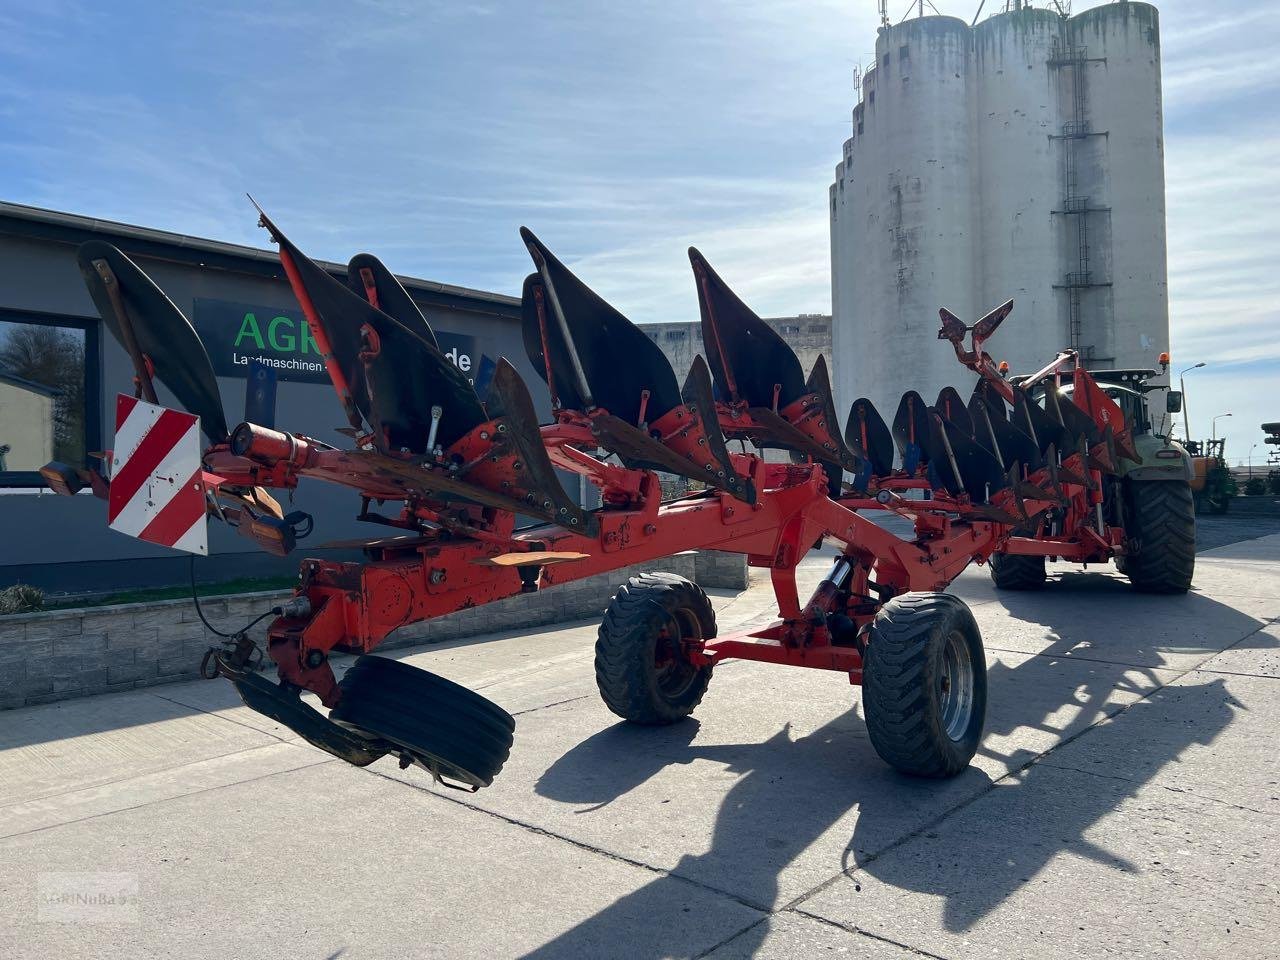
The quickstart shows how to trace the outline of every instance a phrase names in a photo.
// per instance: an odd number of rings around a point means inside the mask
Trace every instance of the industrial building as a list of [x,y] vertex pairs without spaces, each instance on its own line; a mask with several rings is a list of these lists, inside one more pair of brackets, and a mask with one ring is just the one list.
[[947,16],[923,16],[879,29],[874,66],[863,74],[850,132],[830,192],[835,390],[841,408],[866,395],[889,419],[904,388],[917,388],[929,400],[950,383],[967,391],[974,378],[958,367],[949,346],[934,340],[941,305],[970,322],[1011,297],[1016,307],[989,348],[1016,372],[1031,372],[1064,346],[1079,350],[1089,367],[1152,367],[1169,344],[1159,27],[1157,10],[1147,3],[1113,2],[1070,17],[1019,2],[975,25]]
[[[76,258],[77,245],[92,238],[112,242],[138,263],[193,323],[211,355],[229,424],[243,419],[248,359],[259,357],[276,369],[279,424],[342,447],[350,441],[336,431],[346,422],[274,250],[254,248],[0,202],[0,587],[23,581],[59,593],[181,583],[187,576],[187,556],[114,532],[106,526],[106,504],[85,492],[71,499],[49,494],[36,470],[52,457],[81,466],[98,466],[91,454],[111,445],[115,394],[131,391],[132,366],[123,349],[106,332],[81,277]],[[482,355],[509,357],[528,384],[539,381],[522,347],[519,298],[411,278],[400,278],[433,326],[444,352],[463,370],[474,369]],[[313,513],[317,529],[300,547],[308,556],[359,559],[359,551],[318,548],[327,541],[367,535],[369,526],[354,520],[359,503],[337,486],[303,482],[289,507]],[[294,574],[297,558],[271,558],[223,524],[210,525],[210,556],[198,561],[201,579]],[[546,391],[533,391],[540,416],[551,415]],[[345,277],[346,265],[325,264],[336,276]],[[160,403],[175,404],[160,384]]]
[[[793,317],[761,318],[785,340],[796,354],[806,375],[810,372],[820,355],[824,357],[829,369],[832,362],[832,317],[824,314],[801,314]],[[699,321],[645,323],[640,327],[661,349],[675,372],[679,382],[683,383],[696,355],[706,356]]]

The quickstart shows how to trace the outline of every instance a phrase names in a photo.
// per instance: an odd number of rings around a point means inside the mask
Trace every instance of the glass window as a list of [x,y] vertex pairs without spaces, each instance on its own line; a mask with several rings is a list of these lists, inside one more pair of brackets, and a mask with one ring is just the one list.
[[96,327],[70,322],[55,322],[0,313],[0,485],[29,485],[38,482],[38,469],[54,459],[79,467],[86,465],[91,443],[97,439],[97,423],[92,421],[97,409],[96,384],[90,398],[90,375],[97,363],[86,364],[86,357],[96,357]]

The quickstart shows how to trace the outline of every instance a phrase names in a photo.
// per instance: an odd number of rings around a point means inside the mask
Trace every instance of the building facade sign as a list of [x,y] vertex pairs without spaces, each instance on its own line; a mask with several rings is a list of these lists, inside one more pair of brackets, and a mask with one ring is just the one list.
[[[282,382],[329,383],[321,353],[301,311],[206,298],[195,298],[193,322],[208,352],[216,375],[226,377],[246,378],[254,360],[274,369]],[[473,380],[480,361],[475,337],[444,332],[437,329],[435,333],[441,350],[448,360]]]

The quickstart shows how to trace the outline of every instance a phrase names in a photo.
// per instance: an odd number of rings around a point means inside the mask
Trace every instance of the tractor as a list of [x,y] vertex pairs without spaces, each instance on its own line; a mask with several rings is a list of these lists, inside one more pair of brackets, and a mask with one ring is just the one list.
[[1238,494],[1238,485],[1231,473],[1224,454],[1225,439],[1211,439],[1203,441],[1186,441],[1184,445],[1191,459],[1192,473],[1191,485],[1197,513],[1219,515],[1227,513],[1232,499]]
[[[1191,459],[1184,447],[1175,440],[1155,422],[1147,395],[1163,387],[1149,383],[1158,373],[1150,369],[1123,369],[1089,372],[1104,392],[1118,404],[1132,428],[1132,438],[1138,461],[1117,458],[1115,473],[1102,477],[1098,509],[1099,523],[1125,530],[1125,552],[1115,554],[1116,566],[1139,591],[1157,593],[1185,593],[1192,581],[1195,552],[1195,507],[1193,501]],[[1001,551],[992,557],[989,570],[997,587],[1006,590],[1039,589],[1046,581],[1046,556]],[[1071,371],[1057,375],[1012,377],[1010,382],[1027,391],[1039,408],[1056,407],[1074,396],[1074,379]],[[1166,395],[1166,412],[1172,414],[1181,410],[1181,393],[1170,390]],[[1055,530],[1060,519],[1052,513],[1044,519],[1050,530]]]
[[[989,567],[994,584],[1001,590],[1036,590],[1046,583],[1046,559],[1060,559],[1089,563],[1112,560],[1138,591],[1161,594],[1183,594],[1191,587],[1195,556],[1195,508],[1192,489],[1192,461],[1185,449],[1152,416],[1147,395],[1165,387],[1149,383],[1158,373],[1150,369],[1122,369],[1085,372],[1074,351],[1063,351],[1054,362],[1035,374],[1011,377],[1002,385],[1008,367],[976,363],[957,345],[960,360],[983,375],[974,396],[992,397],[998,390],[1012,402],[1011,420],[1040,442],[1042,456],[1060,461],[1052,473],[1060,480],[1065,468],[1083,492],[1042,513],[1033,523],[1022,524],[991,556]],[[1096,406],[1104,395],[1123,413],[1123,447],[1117,442],[1121,435],[1109,425],[1101,429],[1080,411]],[[1061,460],[1063,443],[1080,451],[1076,463],[1090,468],[1079,471]],[[1169,414],[1181,411],[1182,393],[1168,390],[1165,407]],[[993,434],[990,448],[999,451],[998,437]],[[1055,542],[1064,547],[1059,553],[1050,548]],[[1167,355],[1161,355],[1162,367],[1167,368]]]

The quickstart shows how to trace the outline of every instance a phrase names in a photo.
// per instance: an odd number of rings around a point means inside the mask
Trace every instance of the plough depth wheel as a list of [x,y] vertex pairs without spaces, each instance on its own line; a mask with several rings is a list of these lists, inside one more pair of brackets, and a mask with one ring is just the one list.
[[614,596],[600,626],[596,648],[595,667],[598,689],[607,707],[618,716],[635,723],[650,725],[671,724],[691,714],[700,702],[711,679],[712,665],[698,666],[689,658],[690,651],[716,635],[715,613],[708,598],[699,586],[675,574],[653,573],[631,578]]
[[477,693],[427,671],[384,657],[366,655],[357,659],[340,681],[341,700],[329,718],[366,736],[389,743],[405,765],[415,763],[440,778],[475,788],[489,785],[507,760],[513,740],[514,720],[505,710]]
[[984,727],[987,689],[985,658],[980,633],[969,608],[959,598],[943,593],[915,593],[894,598],[881,609],[869,629],[863,681],[865,721],[872,744],[883,760],[906,774],[937,778],[953,776],[964,770],[976,751]]

